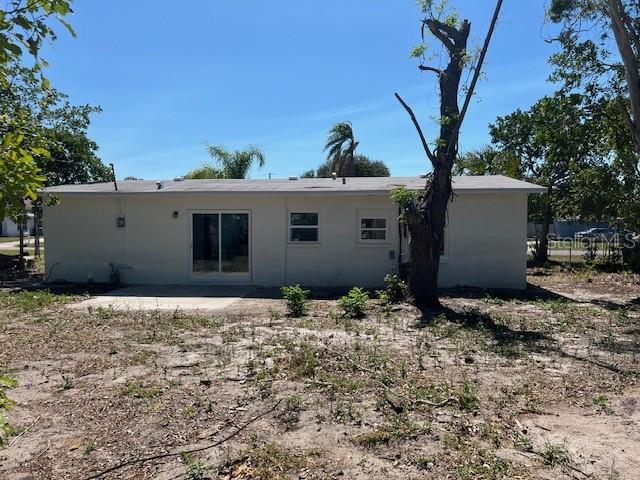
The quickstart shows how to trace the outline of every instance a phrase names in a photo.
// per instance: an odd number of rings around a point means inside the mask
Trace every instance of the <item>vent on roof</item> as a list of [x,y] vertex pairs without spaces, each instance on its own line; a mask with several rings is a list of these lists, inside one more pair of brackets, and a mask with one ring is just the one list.
[[156,185],[157,190],[161,190],[163,187],[163,183],[159,181],[158,182],[157,180]]
[[288,179],[290,181],[296,181],[300,178],[297,176],[289,176]]

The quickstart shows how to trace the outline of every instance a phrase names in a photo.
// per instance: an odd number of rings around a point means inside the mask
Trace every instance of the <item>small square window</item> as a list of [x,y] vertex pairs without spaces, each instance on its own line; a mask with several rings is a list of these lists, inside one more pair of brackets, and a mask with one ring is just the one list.
[[386,240],[386,231],[382,230],[362,230],[361,233],[361,240]]
[[318,213],[291,213],[290,218],[290,224],[293,226],[318,226]]
[[366,242],[377,242],[386,241],[387,237],[387,222],[386,218],[362,218],[360,221],[360,240]]
[[362,219],[361,222],[361,228],[364,229],[386,229],[386,219]]
[[308,212],[296,212],[294,213],[290,213],[289,228],[289,242],[309,242],[314,243],[319,241],[319,217],[318,213]]

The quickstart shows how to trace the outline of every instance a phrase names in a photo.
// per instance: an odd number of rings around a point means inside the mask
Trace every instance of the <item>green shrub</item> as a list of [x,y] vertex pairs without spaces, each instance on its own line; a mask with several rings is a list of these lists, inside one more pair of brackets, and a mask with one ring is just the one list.
[[387,301],[389,303],[396,303],[404,301],[407,297],[408,289],[407,284],[397,275],[387,274],[384,279],[385,289],[382,293],[384,294],[380,298]]
[[285,286],[280,289],[283,297],[286,301],[288,315],[292,317],[299,317],[305,314],[308,306],[307,303],[311,291],[303,289],[300,285],[295,285],[291,286]]
[[343,311],[343,316],[357,319],[362,318],[365,316],[367,308],[367,303],[369,299],[369,296],[362,288],[356,287],[351,289],[347,295],[342,297],[338,300],[338,304]]

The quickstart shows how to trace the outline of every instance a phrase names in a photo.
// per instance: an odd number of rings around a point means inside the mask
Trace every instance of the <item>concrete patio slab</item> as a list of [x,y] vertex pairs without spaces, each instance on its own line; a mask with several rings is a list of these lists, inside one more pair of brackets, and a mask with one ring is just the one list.
[[223,309],[236,302],[255,289],[248,287],[204,286],[166,286],[139,285],[120,288],[79,302],[68,305],[70,309],[107,308],[113,308],[117,310],[136,310],[140,311],[167,310],[182,310],[215,311]]

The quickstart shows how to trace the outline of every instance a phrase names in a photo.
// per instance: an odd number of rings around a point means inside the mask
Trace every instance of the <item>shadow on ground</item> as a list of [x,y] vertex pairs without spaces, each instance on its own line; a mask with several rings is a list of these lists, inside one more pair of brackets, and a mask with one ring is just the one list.
[[[458,311],[443,305],[441,308],[423,311],[417,328],[427,328],[438,324],[445,316],[447,321],[457,324],[466,329],[477,331],[479,335],[488,334],[494,342],[493,350],[497,353],[507,357],[518,357],[522,352],[544,354],[551,354],[592,365],[620,375],[638,375],[638,369],[624,369],[615,364],[603,362],[593,355],[585,356],[565,350],[551,335],[534,330],[514,329],[509,326],[499,322],[488,312],[483,312],[476,308],[469,308]],[[609,342],[605,340],[596,345],[603,351],[631,352],[640,353],[640,346],[635,342]],[[542,299],[562,299],[572,303],[579,303],[539,288],[538,294],[543,293],[543,297],[537,296],[527,297],[531,300]],[[487,298],[476,291],[474,295],[465,298]],[[548,297],[546,291],[554,295]],[[513,299],[523,297],[507,297]]]

